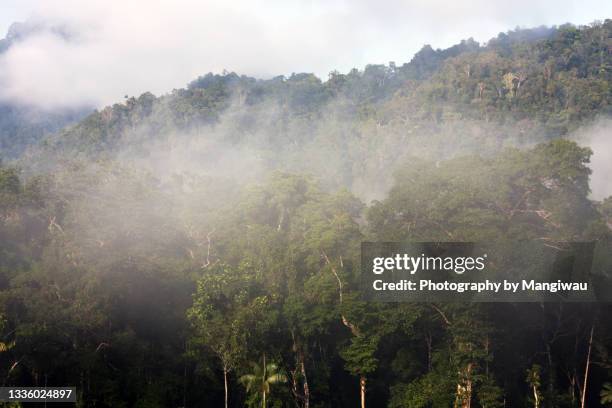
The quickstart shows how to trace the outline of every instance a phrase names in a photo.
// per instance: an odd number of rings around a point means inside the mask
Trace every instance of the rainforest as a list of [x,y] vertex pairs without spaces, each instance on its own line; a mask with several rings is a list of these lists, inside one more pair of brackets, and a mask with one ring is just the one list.
[[[36,119],[3,100],[0,115],[0,378],[4,386],[76,386],[77,407],[140,408],[195,407],[385,407],[393,408],[612,407],[612,309],[609,302],[569,303],[367,302],[359,291],[361,242],[471,242],[535,240],[553,245],[558,242],[609,242],[612,236],[612,164],[606,158],[612,147],[612,19],[585,24],[513,29],[481,43],[469,38],[443,50],[426,46],[403,63],[373,64],[321,78],[311,73],[296,73],[263,79],[232,72],[203,73],[185,86],[158,94],[127,95],[109,106],[37,113]],[[10,52],[26,34],[22,30],[1,42],[0,55]],[[600,256],[593,266],[603,277],[612,275],[610,256]],[[44,406],[31,403],[4,403],[8,406]],[[612,290],[602,283],[596,290]]]

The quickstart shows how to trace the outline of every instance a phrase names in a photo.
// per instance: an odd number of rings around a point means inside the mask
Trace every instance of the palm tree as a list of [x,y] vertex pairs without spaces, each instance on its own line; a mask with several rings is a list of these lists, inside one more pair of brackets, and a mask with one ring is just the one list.
[[262,407],[266,408],[266,397],[270,392],[272,385],[286,382],[287,378],[286,375],[279,371],[278,366],[274,363],[270,363],[266,364],[266,358],[264,353],[263,359],[263,363],[260,367],[257,363],[252,363],[253,373],[244,375],[239,378],[239,382],[246,387],[247,392],[254,392],[261,393],[262,397]]

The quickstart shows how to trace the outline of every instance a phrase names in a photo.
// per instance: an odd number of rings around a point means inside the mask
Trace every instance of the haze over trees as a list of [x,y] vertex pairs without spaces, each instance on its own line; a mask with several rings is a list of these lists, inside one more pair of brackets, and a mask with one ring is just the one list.
[[[90,106],[79,106],[68,108],[47,110],[26,105],[10,99],[3,96],[0,101],[0,159],[14,159],[20,156],[28,146],[35,144],[45,137],[59,130],[68,124],[73,123],[83,118],[93,110]],[[40,29],[36,24],[28,23],[13,23],[9,29],[5,38],[0,40],[0,58],[15,44],[30,36],[37,35]],[[65,36],[69,34],[65,33],[61,34]],[[1,86],[7,86],[3,82]]]
[[[208,74],[162,97],[146,93],[100,110],[48,136],[18,131],[2,142],[0,179],[0,371],[5,385],[40,386],[76,385],[80,407],[345,407],[595,407],[610,406],[612,334],[608,304],[485,304],[367,303],[359,296],[359,251],[362,240],[485,241],[501,238],[582,241],[611,239],[612,197],[598,202],[590,197],[591,150],[571,140],[586,126],[611,119],[612,20],[581,27],[566,26],[505,32],[483,46],[469,39],[444,51],[423,47],[408,64],[371,65],[345,74],[333,71],[325,81],[307,73],[261,80],[232,73]],[[18,120],[0,111],[0,122]]]

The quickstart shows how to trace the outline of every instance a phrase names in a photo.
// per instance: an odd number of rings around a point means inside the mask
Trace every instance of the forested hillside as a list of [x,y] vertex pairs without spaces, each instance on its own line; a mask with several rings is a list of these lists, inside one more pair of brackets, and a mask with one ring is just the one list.
[[359,253],[361,241],[488,241],[497,239],[559,241],[611,240],[612,197],[598,202],[590,197],[591,149],[573,141],[580,130],[612,118],[612,19],[582,27],[567,26],[507,32],[482,45],[470,39],[446,50],[422,49],[408,64],[373,65],[346,73],[332,72],[324,81],[308,73],[262,80],[231,73],[209,74],[165,95],[142,94],[96,112],[28,147],[18,161],[0,167],[0,371],[5,385],[76,385],[79,407],[344,407],[364,405],[374,407],[599,407],[612,405],[612,328],[609,304],[519,303],[376,303],[363,301],[358,288],[360,277]]
[[426,45],[407,65],[372,65],[344,74],[332,72],[325,82],[311,74],[298,74],[266,80],[257,80],[232,73],[221,75],[209,74],[194,81],[188,87],[160,97],[145,94],[106,108],[61,133],[49,143],[60,152],[85,153],[88,157],[109,156],[119,153],[140,157],[181,148],[188,143],[191,151],[201,149],[222,161],[227,147],[232,150],[231,158],[235,159],[236,151],[246,151],[248,157],[258,157],[258,166],[317,174],[339,186],[347,186],[363,198],[381,198],[388,187],[379,185],[386,175],[409,155],[440,159],[463,153],[490,153],[511,145],[528,145],[567,135],[598,116],[610,116],[610,20],[591,27],[523,30],[501,34],[483,47],[470,39],[446,50],[434,50]]

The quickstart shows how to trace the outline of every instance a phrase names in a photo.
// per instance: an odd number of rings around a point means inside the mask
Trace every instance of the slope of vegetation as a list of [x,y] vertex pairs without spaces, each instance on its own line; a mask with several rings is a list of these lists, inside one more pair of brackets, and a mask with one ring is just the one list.
[[362,401],[374,407],[599,407],[610,403],[612,335],[609,304],[492,304],[366,303],[358,292],[360,243],[365,240],[487,240],[503,238],[607,242],[611,237],[612,198],[599,202],[589,200],[590,150],[564,138],[581,126],[611,114],[612,20],[586,27],[522,30],[501,34],[483,47],[469,40],[447,50],[424,48],[407,65],[371,66],[345,74],[333,72],[325,83],[309,73],[261,80],[230,74],[202,76],[184,88],[158,98],[148,93],[101,110],[32,147],[19,167],[0,167],[0,255],[1,371],[7,385],[77,385],[79,407],[187,407],[204,406],[333,407],[356,406]]

